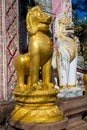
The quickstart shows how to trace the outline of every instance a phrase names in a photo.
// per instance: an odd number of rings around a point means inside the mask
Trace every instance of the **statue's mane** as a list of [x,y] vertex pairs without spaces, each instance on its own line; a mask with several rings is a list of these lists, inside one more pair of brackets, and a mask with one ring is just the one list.
[[35,8],[30,8],[32,9],[28,9],[28,12],[26,18],[26,25],[27,31],[28,31],[30,35],[35,34],[37,30],[37,26],[35,26],[35,24],[33,20]]
[[[65,21],[66,19],[70,20],[69,19],[68,15],[64,12],[62,13],[61,13],[56,16],[55,23],[60,23],[61,25],[62,21]],[[57,25],[56,24],[56,26],[57,26]]]
[[59,14],[58,14],[55,19],[54,24],[54,37],[59,37],[57,35],[59,31],[58,24],[58,22],[61,29],[62,25],[64,26],[65,25],[66,27],[66,24],[62,24],[62,21],[66,21],[64,20],[69,19],[67,14],[64,12]]
[[34,34],[39,30],[37,26],[38,25],[35,18],[35,12],[38,11],[39,13],[40,7],[38,6],[33,7],[35,8],[28,9],[28,12],[26,18],[26,27],[30,35],[33,35]]

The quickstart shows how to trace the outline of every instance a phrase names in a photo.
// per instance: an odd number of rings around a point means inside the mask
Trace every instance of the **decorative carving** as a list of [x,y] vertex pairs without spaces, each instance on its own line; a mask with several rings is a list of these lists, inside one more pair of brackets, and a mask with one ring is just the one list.
[[57,38],[57,67],[58,71],[59,85],[60,86],[63,88],[70,87],[70,86],[72,87],[76,86],[76,72],[77,56],[77,49],[75,41],[70,36],[73,32],[72,27],[72,23],[70,22],[68,17],[66,13],[61,13],[60,15],[56,16],[55,23],[55,36],[53,37]]

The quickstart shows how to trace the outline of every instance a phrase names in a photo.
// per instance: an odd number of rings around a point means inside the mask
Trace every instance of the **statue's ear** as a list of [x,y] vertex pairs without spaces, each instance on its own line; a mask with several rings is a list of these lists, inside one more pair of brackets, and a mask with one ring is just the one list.
[[32,14],[32,11],[31,11],[27,13],[26,20],[26,25],[27,31],[28,31],[30,35],[32,35],[36,33],[38,29],[36,25],[34,28],[33,23],[35,21],[32,21],[32,15],[29,14]]
[[30,15],[31,13],[31,7],[28,7],[28,11],[27,11]]

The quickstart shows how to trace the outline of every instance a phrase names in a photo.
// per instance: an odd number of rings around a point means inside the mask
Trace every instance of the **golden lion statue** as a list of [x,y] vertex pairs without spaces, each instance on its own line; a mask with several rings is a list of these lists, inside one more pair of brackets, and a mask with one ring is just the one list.
[[42,85],[40,85],[40,87],[43,86],[44,90],[46,87],[47,89],[54,86],[50,82],[50,78],[51,64],[53,49],[53,45],[47,33],[49,30],[49,25],[51,22],[52,18],[43,12],[41,8],[38,6],[32,7],[34,8],[29,9],[26,18],[26,26],[30,36],[29,38],[29,42],[28,53],[24,54],[17,55],[14,60],[14,65],[16,70],[17,76],[17,82],[16,89],[23,91],[27,88],[38,88],[39,84],[38,85],[39,77],[39,69],[41,66],[42,74]]

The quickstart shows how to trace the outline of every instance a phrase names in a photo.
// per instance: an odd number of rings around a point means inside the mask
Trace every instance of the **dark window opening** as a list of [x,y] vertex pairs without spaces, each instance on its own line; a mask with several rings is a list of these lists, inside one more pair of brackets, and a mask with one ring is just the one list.
[[35,6],[35,4],[33,0],[19,0],[19,49],[20,53],[24,54],[25,53],[29,50],[27,50],[28,46],[27,48],[28,40],[28,35],[26,27],[26,18],[27,10],[29,6],[31,7]]
[[28,39],[28,35],[26,27],[26,17],[28,5],[28,0],[19,0],[19,49],[20,53],[24,54],[25,53],[27,52],[27,45]]

